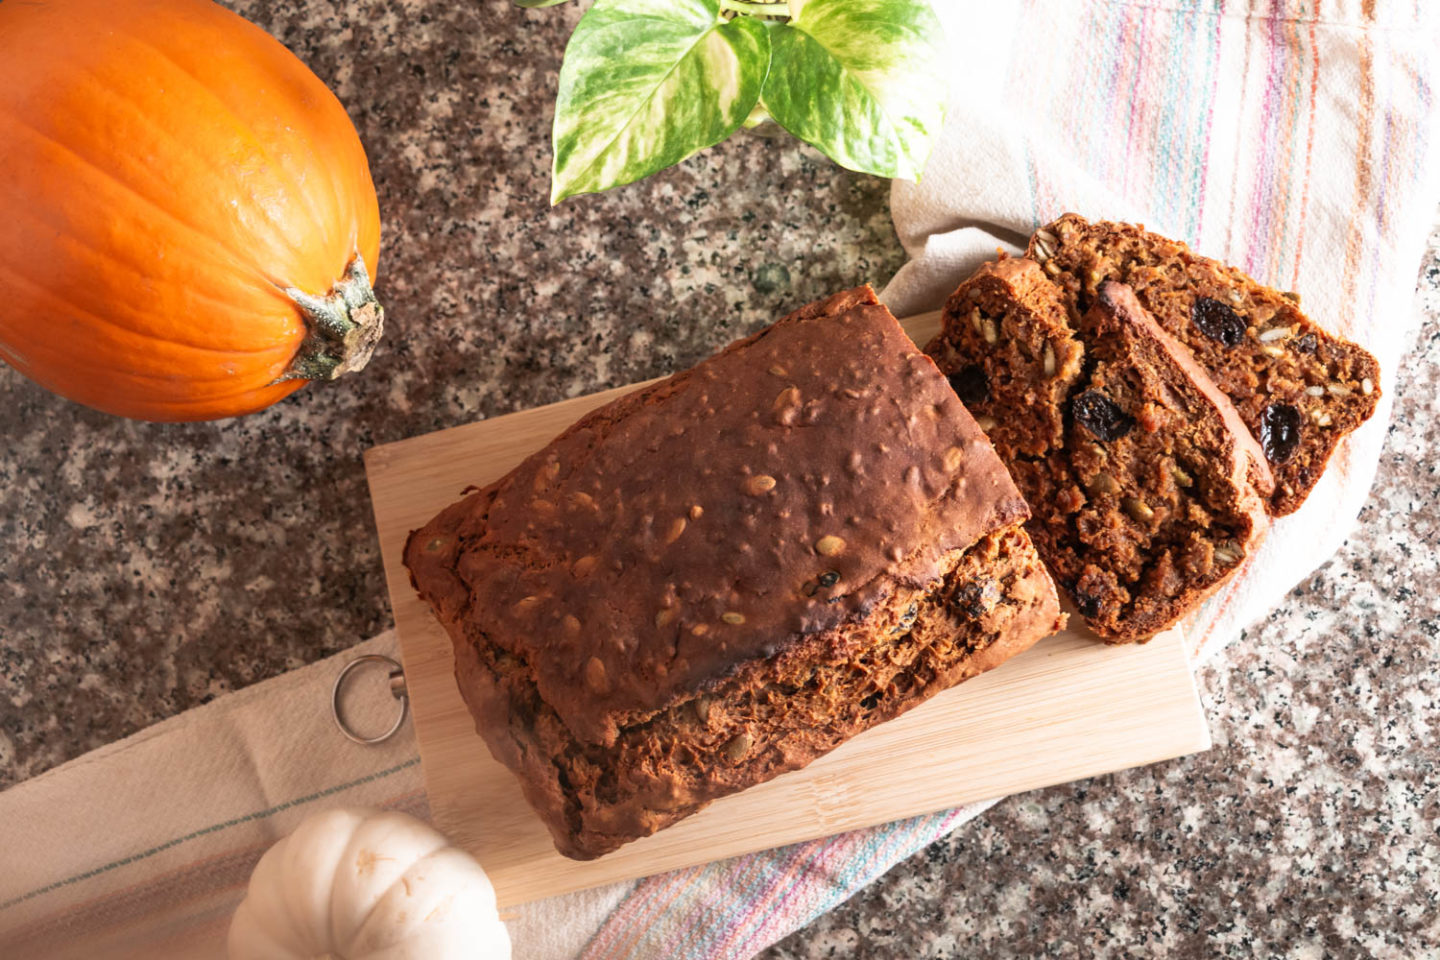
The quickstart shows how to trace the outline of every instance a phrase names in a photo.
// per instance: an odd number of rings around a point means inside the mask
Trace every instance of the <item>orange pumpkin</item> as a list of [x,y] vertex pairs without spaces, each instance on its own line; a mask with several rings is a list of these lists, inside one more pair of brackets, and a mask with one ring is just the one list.
[[381,332],[384,314],[369,288],[380,242],[378,205],[361,142],[339,101],[296,57],[259,28],[207,0],[0,0],[0,358],[59,395],[110,413],[147,420],[203,420],[244,414],[268,406],[314,379],[329,379],[364,366]]

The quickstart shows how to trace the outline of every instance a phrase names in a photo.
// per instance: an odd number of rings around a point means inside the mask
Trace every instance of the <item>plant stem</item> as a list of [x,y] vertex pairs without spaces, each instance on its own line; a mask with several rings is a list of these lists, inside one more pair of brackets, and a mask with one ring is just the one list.
[[787,0],[780,0],[780,2],[766,2],[766,0],[720,0],[720,8],[725,11],[765,16],[789,16],[789,5]]

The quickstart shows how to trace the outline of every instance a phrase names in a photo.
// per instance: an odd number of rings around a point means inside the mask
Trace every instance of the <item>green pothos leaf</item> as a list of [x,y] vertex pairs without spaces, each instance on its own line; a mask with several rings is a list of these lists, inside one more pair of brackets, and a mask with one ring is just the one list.
[[942,27],[926,0],[806,0],[794,19],[771,29],[772,60],[761,101],[772,117],[792,134],[818,147],[836,162],[852,170],[884,176],[918,179],[944,116],[948,83],[941,52]]
[[569,42],[560,76],[554,131],[552,203],[577,194],[600,191],[646,177],[728,137],[740,126],[757,103],[769,63],[769,39],[765,27],[753,18],[720,19],[720,0],[597,0],[580,21]]

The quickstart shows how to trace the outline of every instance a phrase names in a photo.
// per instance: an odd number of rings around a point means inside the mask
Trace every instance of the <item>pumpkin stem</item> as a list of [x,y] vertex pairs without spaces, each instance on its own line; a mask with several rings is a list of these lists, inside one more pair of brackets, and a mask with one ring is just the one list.
[[333,380],[345,373],[364,369],[383,333],[384,311],[374,295],[363,258],[357,253],[329,294],[319,298],[292,287],[285,291],[302,312],[307,328],[307,335],[287,370],[275,382],[297,379],[312,380]]

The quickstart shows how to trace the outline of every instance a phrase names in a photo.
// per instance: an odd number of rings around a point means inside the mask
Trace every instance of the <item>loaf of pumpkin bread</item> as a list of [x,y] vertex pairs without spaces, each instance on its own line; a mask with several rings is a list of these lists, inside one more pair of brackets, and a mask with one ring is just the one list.
[[1016,654],[1062,625],[1055,590],[1022,525],[1030,512],[987,440],[943,378],[866,287],[813,304],[688,370],[594,410],[502,479],[447,508],[411,537],[404,553],[413,583],[453,638],[458,685],[492,754],[514,772],[562,854],[588,860],[667,826],[720,797],[801,767],[855,735]]

